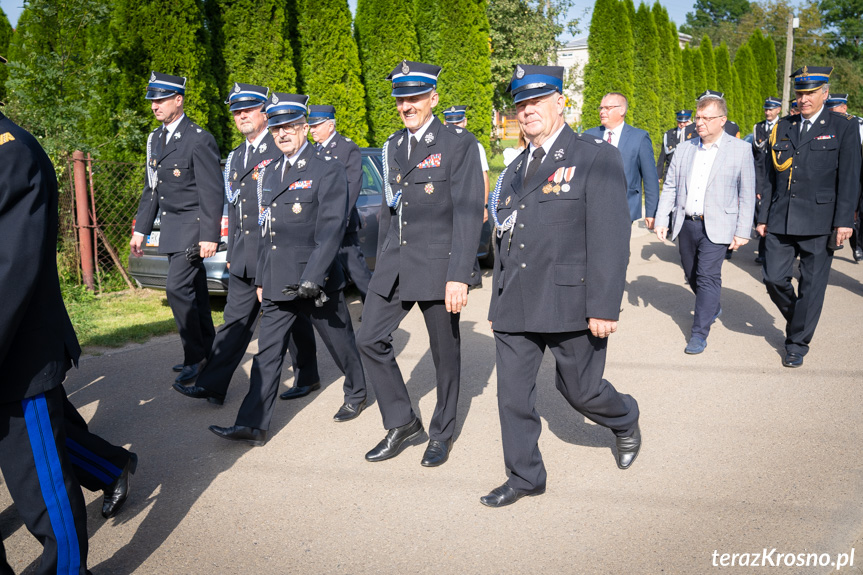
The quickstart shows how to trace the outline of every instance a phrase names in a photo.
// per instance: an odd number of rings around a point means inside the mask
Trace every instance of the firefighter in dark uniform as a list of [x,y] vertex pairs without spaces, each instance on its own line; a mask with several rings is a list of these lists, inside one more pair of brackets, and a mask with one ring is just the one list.
[[365,455],[368,461],[381,461],[396,456],[405,442],[423,435],[423,425],[412,409],[410,397],[393,351],[392,335],[415,303],[422,311],[430,339],[430,349],[436,372],[437,403],[429,428],[430,440],[420,464],[431,467],[443,464],[451,452],[460,383],[460,312],[467,302],[469,286],[478,284],[481,276],[474,270],[483,217],[482,176],[476,138],[465,129],[443,124],[432,113],[438,101],[436,86],[441,67],[403,60],[390,74],[396,106],[405,128],[392,134],[384,144],[383,157],[385,206],[382,210],[376,267],[364,307],[364,319],[358,338],[365,366],[376,393],[387,436]]
[[[25,526],[44,546],[37,573],[87,573],[87,513],[81,487],[105,491],[102,512],[106,518],[116,514],[127,498],[131,473],[135,471],[137,456],[89,432],[86,424],[67,398],[62,384],[68,370],[77,362],[81,351],[63,302],[57,270],[58,190],[53,164],[34,137],[0,113],[0,223],[6,239],[0,246],[0,290],[5,304],[0,312],[0,423],[3,431],[0,441],[0,469],[9,492]],[[3,547],[0,543],[0,572],[12,574]]]
[[[757,123],[753,126],[753,134],[752,147],[756,172],[756,190],[760,190],[761,186],[757,181],[766,175],[765,162],[769,161],[768,153],[769,149],[768,140],[773,127],[777,123],[781,109],[781,100],[775,97],[768,97],[763,105],[765,120]],[[759,236],[758,254],[755,261],[760,264],[764,262],[765,238]],[[761,196],[757,192],[756,199],[755,225],[757,225],[758,207],[761,201]]]
[[[800,115],[782,118],[774,128],[768,141],[771,155],[761,189],[762,200],[758,215],[758,234],[766,236],[765,261],[762,268],[767,291],[787,322],[783,366],[795,368],[802,365],[821,313],[834,250],[851,236],[855,212],[860,195],[861,146],[857,122],[851,117],[828,111],[824,106],[829,90],[828,82],[833,67],[804,67],[794,72],[793,77]],[[795,260],[799,257],[799,288],[796,293],[792,282]]]
[[525,496],[542,494],[546,487],[546,473],[537,444],[542,424],[534,406],[536,398],[536,378],[545,349],[549,347],[556,360],[556,386],[572,407],[589,419],[612,430],[617,438],[617,465],[623,470],[631,466],[641,446],[638,403],[630,396],[619,393],[603,377],[608,337],[616,330],[629,256],[630,220],[623,163],[616,149],[602,139],[576,133],[564,122],[563,67],[517,65],[507,91],[512,93],[520,126],[530,144],[501,175],[490,199],[496,230],[497,259],[495,264],[492,298],[488,317],[495,337],[499,411],[505,465],[510,471],[510,479],[480,499],[483,504],[495,508],[510,504]]
[[344,403],[334,416],[336,422],[355,419],[366,405],[365,380],[350,317],[342,291],[346,283],[337,255],[345,226],[348,196],[344,165],[327,156],[318,154],[307,140],[306,105],[309,96],[276,92],[270,96],[266,109],[269,127],[282,156],[259,170],[258,185],[262,209],[258,219],[261,229],[255,278],[258,296],[262,303],[258,348],[251,370],[250,387],[232,427],[209,426],[212,432],[226,439],[261,445],[265,444],[280,380],[287,336],[298,315],[303,315],[314,325],[340,370],[344,373]]
[[163,124],[151,133],[147,142],[147,170],[144,189],[137,213],[134,233],[130,243],[132,256],[143,256],[142,245],[151,231],[156,218],[160,217],[159,253],[168,255],[169,265],[166,287],[167,298],[177,324],[184,352],[183,365],[173,367],[181,372],[175,381],[181,383],[194,381],[204,360],[211,349],[215,333],[210,307],[205,270],[202,259],[215,254],[220,240],[220,226],[224,202],[224,190],[217,146],[213,136],[194,123],[184,114],[183,107],[186,78],[152,72],[146,94],[156,118]]
[[363,171],[362,166],[362,156],[358,145],[349,138],[336,131],[335,107],[330,105],[310,105],[309,109],[308,122],[316,150],[344,164],[347,173],[349,196],[348,207],[349,211],[348,222],[339,252],[339,260],[348,278],[354,283],[364,303],[368,289],[368,285],[372,274],[367,265],[359,241],[358,231],[362,225],[356,206],[362,186]]
[[[855,221],[854,230],[849,241],[854,261],[859,263],[863,257],[863,247],[859,241],[860,227],[860,211],[855,212]],[[842,114],[847,114],[848,94],[842,93],[830,93],[825,105],[828,110]],[[863,141],[863,118],[855,117],[861,136],[861,141]]]
[[[282,155],[267,128],[267,120],[264,108],[269,92],[268,88],[251,84],[235,83],[226,102],[239,130],[246,139],[229,154],[223,176],[229,216],[227,258],[229,273],[228,295],[224,313],[224,324],[220,327],[205,365],[193,386],[174,383],[174,389],[187,397],[206,398],[213,403],[222,404],[232,377],[242,359],[254,333],[260,313],[255,280],[260,229],[257,222],[260,207],[257,195],[257,181],[261,169]],[[320,387],[316,357],[316,347],[312,324],[300,315],[292,326],[289,346],[296,382],[292,390],[301,389],[307,390],[303,395]]]
[[662,147],[657,163],[658,178],[661,183],[664,180],[676,147],[683,142],[697,136],[695,126],[691,119],[692,115],[692,110],[685,109],[676,112],[677,127],[669,129],[663,134]]

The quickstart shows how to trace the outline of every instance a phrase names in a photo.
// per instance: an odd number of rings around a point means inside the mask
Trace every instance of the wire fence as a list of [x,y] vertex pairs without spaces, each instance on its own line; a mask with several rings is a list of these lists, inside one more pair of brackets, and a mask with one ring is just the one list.
[[93,160],[77,152],[58,165],[58,181],[60,190],[59,265],[64,281],[77,283],[100,293],[134,287],[134,281],[128,275],[129,241],[132,233],[132,226],[143,186],[145,166],[141,164]]

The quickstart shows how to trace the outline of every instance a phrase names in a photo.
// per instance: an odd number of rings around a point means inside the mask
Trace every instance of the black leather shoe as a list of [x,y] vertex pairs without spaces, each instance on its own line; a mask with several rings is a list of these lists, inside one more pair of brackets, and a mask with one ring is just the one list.
[[801,354],[793,352],[788,352],[783,359],[782,365],[786,367],[793,368],[801,367],[803,364],[803,357]]
[[212,425],[208,429],[218,436],[229,440],[245,442],[255,446],[263,446],[267,438],[267,431],[255,428],[236,425],[228,428]]
[[183,364],[177,364],[172,367],[172,371],[178,373],[182,371],[184,366]]
[[453,441],[450,437],[448,441],[430,440],[421,461],[421,465],[427,467],[435,467],[441,465],[447,461],[450,452],[452,448]]
[[377,446],[365,455],[365,459],[370,462],[376,462],[385,460],[396,456],[399,452],[402,445],[407,441],[417,438],[423,433],[424,429],[420,419],[415,417],[414,420],[403,426],[394,428],[389,430],[385,438],[379,442]]
[[763,259],[765,258],[760,255],[759,255],[755,257],[754,261],[759,264],[763,264],[765,260]]
[[316,382],[309,386],[293,386],[286,391],[279,395],[280,399],[287,400],[295,399],[307,396],[313,391],[316,391],[320,389],[320,382]]
[[136,454],[130,452],[130,458],[117,479],[108,487],[104,491],[104,497],[102,511],[103,517],[108,518],[112,517],[118,512],[125,502],[129,493],[131,482],[131,477],[135,472],[137,467],[138,459]]
[[859,262],[859,261],[863,260],[863,248],[858,247],[854,250],[853,251],[853,258],[855,262]]
[[542,495],[545,491],[545,486],[529,490],[521,490],[513,488],[506,483],[491,491],[488,495],[481,497],[480,501],[483,505],[494,508],[501,507],[514,503],[519,499],[526,496]]
[[218,405],[223,405],[225,397],[216,394],[205,388],[193,385],[189,386],[184,386],[178,383],[174,383],[172,386],[176,391],[187,397],[194,398],[206,398],[211,403]]
[[631,436],[621,437],[616,437],[617,453],[616,458],[617,464],[620,469],[628,469],[632,464],[639,453],[642,441],[639,427],[637,426],[635,430]]
[[355,404],[344,403],[334,416],[333,419],[336,422],[345,422],[356,418],[366,406],[366,398]]
[[192,365],[185,365],[175,380],[176,383],[181,384],[190,384],[196,381],[200,370],[201,364],[194,364]]

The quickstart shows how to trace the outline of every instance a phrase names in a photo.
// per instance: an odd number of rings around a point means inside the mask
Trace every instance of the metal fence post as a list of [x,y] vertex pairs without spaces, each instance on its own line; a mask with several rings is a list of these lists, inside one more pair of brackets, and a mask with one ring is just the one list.
[[73,170],[76,204],[76,215],[79,239],[79,249],[83,278],[87,289],[95,292],[94,277],[94,257],[91,227],[88,207],[89,203],[86,179],[86,166],[84,153],[77,149],[73,154]]

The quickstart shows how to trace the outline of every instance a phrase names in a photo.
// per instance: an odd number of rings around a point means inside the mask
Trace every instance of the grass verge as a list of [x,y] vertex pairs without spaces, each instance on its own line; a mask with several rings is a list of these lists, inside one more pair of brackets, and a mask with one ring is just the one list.
[[[132,342],[142,343],[153,337],[176,332],[176,325],[164,292],[149,289],[131,290],[95,295],[78,286],[73,286],[64,290],[65,303],[82,348],[103,347],[117,348]],[[224,298],[210,298],[214,325],[220,325],[223,321]]]

